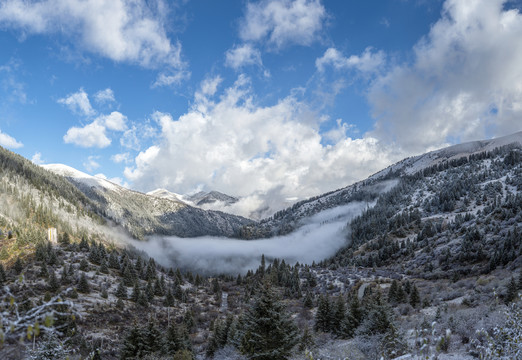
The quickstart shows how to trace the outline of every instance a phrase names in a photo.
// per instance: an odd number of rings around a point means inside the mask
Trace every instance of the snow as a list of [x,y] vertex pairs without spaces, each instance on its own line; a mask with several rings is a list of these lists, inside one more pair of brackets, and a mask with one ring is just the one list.
[[84,184],[92,187],[96,187],[110,190],[114,191],[118,191],[125,190],[124,188],[109,181],[100,177],[92,176],[86,173],[80,171],[69,166],[62,164],[49,164],[45,165],[40,165],[41,167],[54,173],[62,176],[72,178],[83,183]]

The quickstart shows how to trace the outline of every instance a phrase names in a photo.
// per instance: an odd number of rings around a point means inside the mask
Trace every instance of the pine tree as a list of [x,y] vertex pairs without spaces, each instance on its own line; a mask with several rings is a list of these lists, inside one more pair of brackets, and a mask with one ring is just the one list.
[[522,267],[519,273],[518,284],[518,289],[521,290],[522,290]]
[[89,245],[87,240],[85,236],[82,236],[82,238],[80,242],[79,247],[81,251],[89,251]]
[[132,301],[137,303],[139,298],[141,297],[141,291],[138,280],[134,284],[133,291],[131,295],[131,299]]
[[260,294],[253,304],[248,310],[244,318],[243,338],[241,348],[242,352],[248,355],[251,359],[268,360],[278,360],[287,359],[292,349],[298,342],[297,328],[290,316],[286,313],[283,305],[277,300],[275,295],[266,282],[260,290]]
[[105,258],[102,258],[101,262],[100,263],[100,272],[105,273],[103,274],[107,274],[109,273],[109,269],[107,265],[107,260],[106,262]]
[[310,291],[307,291],[304,301],[303,306],[304,304],[304,307],[309,309],[313,307],[313,299],[312,295]]
[[6,274],[5,269],[2,263],[0,263],[0,286],[3,286],[7,280],[7,278]]
[[160,332],[156,326],[151,316],[146,327],[146,328],[142,330],[144,343],[144,354],[151,354],[157,352],[161,350],[163,346],[162,341],[162,337]]
[[49,276],[48,281],[49,291],[53,293],[55,293],[60,289],[60,285],[58,281],[55,273],[54,270],[51,270]]
[[120,355],[122,359],[135,359],[143,357],[145,355],[144,351],[145,343],[143,333],[142,331],[135,322],[127,335],[124,340],[122,349]]
[[174,297],[170,288],[169,288],[165,297],[164,304],[164,306],[169,307],[173,307],[175,303]]
[[410,305],[415,308],[416,306],[420,304],[420,296],[417,288],[415,284],[414,284],[411,289],[410,294]]
[[327,332],[331,332],[331,318],[332,320],[330,299],[329,299],[328,295],[320,295],[318,302],[318,307],[317,312],[315,318],[315,323],[314,327],[315,331]]
[[506,304],[508,304],[512,302],[517,298],[518,290],[518,286],[516,282],[515,281],[514,277],[511,277],[511,279],[507,287],[507,292],[504,300]]
[[393,303],[399,302],[398,301],[398,284],[396,280],[393,280],[388,292],[388,302]]
[[118,299],[126,300],[127,298],[127,289],[121,280],[116,290],[115,295]]
[[20,274],[22,271],[24,267],[21,259],[18,257],[13,266],[13,270],[14,270],[16,274]]
[[77,291],[81,293],[90,293],[90,286],[85,274],[86,273],[82,273],[77,287]]
[[315,343],[313,338],[313,334],[309,327],[305,326],[303,333],[299,341],[299,350],[302,351],[308,350],[314,347]]
[[119,263],[117,254],[114,251],[110,253],[109,257],[109,261],[108,266],[111,268],[118,270],[120,269],[120,265]]
[[64,232],[62,236],[61,236],[59,240],[60,244],[64,246],[68,246],[70,243],[70,237],[68,233],[66,232]]
[[346,312],[346,308],[345,301],[343,296],[339,296],[336,301],[333,311],[332,323],[331,324],[332,330],[334,334],[340,337],[343,335],[343,329],[345,322]]
[[88,261],[84,258],[82,258],[82,260],[80,262],[79,269],[84,272],[89,271],[89,265]]

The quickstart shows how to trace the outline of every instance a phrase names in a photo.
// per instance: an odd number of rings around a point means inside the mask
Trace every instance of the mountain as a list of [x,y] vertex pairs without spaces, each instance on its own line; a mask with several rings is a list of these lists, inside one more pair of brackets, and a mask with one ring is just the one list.
[[182,195],[171,192],[165,189],[157,189],[146,193],[148,195],[156,197],[161,198],[167,199],[176,202],[186,202],[181,199],[184,199]]
[[142,239],[148,235],[170,235],[184,237],[192,237],[205,235],[224,236],[235,236],[241,227],[251,223],[251,220],[217,211],[206,211],[189,205],[176,199],[171,195],[160,197],[146,194],[124,188],[107,180],[89,175],[67,166],[59,164],[42,165],[42,167],[64,177],[80,190],[86,196],[97,205],[103,215],[125,228],[132,236]]
[[[516,298],[522,284],[522,143],[521,132],[504,138],[462,144],[406,159],[359,183],[298,203],[259,223],[246,223],[239,232],[252,237],[293,232],[293,243],[280,248],[281,259],[263,256],[245,275],[214,275],[211,278],[193,272],[190,267],[176,268],[181,252],[162,265],[145,253],[123,247],[107,225],[106,218],[134,223],[157,221],[143,212],[178,213],[189,207],[193,220],[182,218],[180,221],[210,221],[211,224],[196,224],[203,229],[213,226],[209,213],[169,198],[168,192],[157,192],[157,197],[126,190],[104,179],[94,178],[70,168],[54,165],[54,173],[0,147],[0,359],[44,358],[44,353],[56,358],[137,358],[243,359],[245,354],[252,354],[251,335],[272,334],[280,329],[256,311],[258,308],[271,319],[285,319],[284,343],[277,346],[292,348],[290,359],[345,359],[347,353],[358,359],[400,359],[438,358],[471,360],[476,358],[520,359],[522,301]],[[357,216],[346,220],[335,255],[312,264],[293,264],[283,258],[302,244],[302,236],[313,218],[317,229],[350,203],[365,204]],[[229,260],[241,262],[239,240],[205,237],[205,243],[190,254],[198,262],[198,254],[228,252]],[[57,227],[58,243],[50,243],[45,240],[48,227]],[[315,248],[330,246],[325,232],[315,239]],[[282,238],[264,239],[257,246]],[[266,349],[277,341],[266,342]]]
[[402,177],[422,172],[423,170],[434,166],[469,157],[475,154],[489,152],[506,146],[517,147],[522,146],[522,131],[514,134],[489,140],[475,141],[456,145],[426,153],[418,156],[407,158],[378,172],[367,179],[337,190],[323,194],[295,203],[290,207],[277,212],[273,216],[245,226],[240,230],[240,237],[247,239],[263,238],[290,233],[306,223],[306,219],[322,211],[344,205],[354,201],[362,201],[371,202],[376,200],[380,194],[398,184]]
[[207,192],[202,191],[192,195],[183,196],[185,197],[183,198],[191,202],[196,206],[200,207],[204,207],[206,205],[213,204],[217,202],[221,202],[225,207],[233,204],[239,201],[239,199],[217,191],[213,191]]

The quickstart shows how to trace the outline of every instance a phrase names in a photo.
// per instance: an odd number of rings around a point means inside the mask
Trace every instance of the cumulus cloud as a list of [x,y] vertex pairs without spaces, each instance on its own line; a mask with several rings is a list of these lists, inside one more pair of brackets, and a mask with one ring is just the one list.
[[96,112],[92,107],[87,94],[81,87],[78,91],[58,100],[58,103],[65,105],[72,111],[86,116],[93,116]]
[[119,131],[123,131],[127,129],[126,120],[127,122],[127,117],[121,113],[117,111],[113,111],[108,115],[103,115],[98,118],[98,121],[102,122],[105,126],[107,128],[110,130]]
[[44,161],[42,159],[42,154],[40,152],[36,152],[32,157],[31,161],[35,164],[40,165],[44,163]]
[[385,54],[381,51],[373,52],[371,47],[367,47],[361,55],[353,55],[346,57],[335,48],[331,48],[327,49],[321,58],[316,59],[316,68],[321,72],[325,70],[326,66],[331,66],[336,70],[356,69],[362,72],[373,72],[383,65],[385,61]]
[[290,44],[309,45],[319,38],[325,18],[327,14],[320,0],[265,0],[257,3],[250,2],[247,5],[246,13],[241,22],[240,29],[240,37],[246,41],[266,41],[269,45],[280,48]]
[[99,121],[95,121],[83,127],[71,127],[63,137],[64,142],[74,144],[83,147],[92,147],[105,148],[111,144],[111,140],[107,136],[106,131],[106,127],[98,122]]
[[0,26],[17,29],[26,34],[50,34],[59,33],[83,50],[97,54],[117,62],[125,62],[134,63],[147,68],[157,68],[166,66],[175,69],[182,69],[184,65],[180,55],[181,47],[179,42],[170,40],[167,34],[166,25],[168,13],[167,4],[161,0],[150,2],[143,0],[114,0],[110,1],[56,0],[31,1],[19,0],[5,0],[0,3]]
[[225,64],[230,67],[234,69],[238,69],[244,66],[253,65],[262,66],[261,53],[250,44],[242,44],[244,45],[234,47],[233,49],[229,49],[225,54],[226,58]]
[[87,160],[84,162],[83,163],[84,168],[88,171],[91,172],[95,170],[100,167],[100,165],[96,160],[100,157],[98,156],[89,156]]
[[258,106],[253,99],[248,78],[240,76],[234,85],[224,90],[217,100],[213,100],[214,87],[205,82],[197,93],[195,102],[187,113],[175,120],[170,114],[157,112],[152,116],[160,128],[159,139],[155,145],[139,153],[135,160],[135,165],[125,168],[125,176],[139,189],[149,191],[158,188],[166,188],[178,193],[188,193],[198,188],[212,189],[243,197],[235,207],[237,212],[247,216],[260,209],[277,208],[287,205],[286,198],[304,198],[347,185],[380,169],[391,162],[391,150],[383,147],[375,138],[367,137],[356,139],[341,137],[327,145],[323,144],[323,138],[319,132],[318,119],[305,104],[290,96],[271,106]]
[[127,153],[123,153],[115,154],[111,156],[111,160],[115,163],[128,163],[132,160],[131,159],[130,153],[126,152]]
[[11,136],[5,133],[3,133],[0,129],[0,146],[2,146],[8,148],[19,148],[23,147],[23,144]]
[[94,98],[96,102],[101,104],[114,102],[115,98],[113,90],[109,88],[106,88],[95,93]]
[[522,106],[522,44],[522,16],[518,10],[505,7],[506,0],[465,1],[447,0],[444,4],[441,19],[431,27],[429,34],[415,45],[413,61],[398,65],[376,80],[369,92],[368,98],[376,121],[374,136],[396,142],[410,153],[423,152],[430,148],[442,146],[447,143],[507,134],[521,130]]

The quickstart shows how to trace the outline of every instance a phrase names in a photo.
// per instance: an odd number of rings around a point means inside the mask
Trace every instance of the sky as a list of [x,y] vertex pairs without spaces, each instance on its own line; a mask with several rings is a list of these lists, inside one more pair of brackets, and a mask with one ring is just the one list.
[[161,188],[180,194],[216,190],[242,198],[231,210],[237,214],[265,216],[296,201],[349,185],[403,158],[464,141],[496,137],[522,130],[522,3],[517,0],[381,0],[353,1],[311,0],[212,1],[114,0],[0,0],[0,144],[39,164],[62,163],[143,192]]

